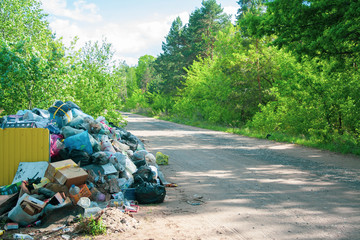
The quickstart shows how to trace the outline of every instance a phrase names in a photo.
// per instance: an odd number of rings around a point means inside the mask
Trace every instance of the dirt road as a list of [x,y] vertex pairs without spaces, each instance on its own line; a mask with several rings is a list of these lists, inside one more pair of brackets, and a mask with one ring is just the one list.
[[170,165],[160,167],[167,180],[178,184],[178,188],[167,188],[167,196],[163,204],[146,206],[135,216],[141,223],[140,229],[118,235],[125,239],[239,239],[360,239],[360,158],[301,147],[291,144],[284,144],[196,128],[153,119],[137,115],[126,114],[128,122],[127,130],[144,140],[147,150],[153,153],[160,151],[170,156]]

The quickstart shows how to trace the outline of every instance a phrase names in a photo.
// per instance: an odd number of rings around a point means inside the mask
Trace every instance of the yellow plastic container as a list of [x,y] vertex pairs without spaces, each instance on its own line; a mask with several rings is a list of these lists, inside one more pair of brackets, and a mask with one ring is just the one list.
[[50,142],[49,133],[48,129],[38,128],[8,128],[4,129],[0,129],[0,186],[8,185],[11,184],[18,168],[19,162],[28,162],[49,161],[50,157]]

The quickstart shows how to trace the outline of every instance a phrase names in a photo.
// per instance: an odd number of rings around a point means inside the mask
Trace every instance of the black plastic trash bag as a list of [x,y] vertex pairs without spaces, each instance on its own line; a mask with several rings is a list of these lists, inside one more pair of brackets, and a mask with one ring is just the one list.
[[161,203],[163,202],[166,195],[166,190],[164,186],[156,184],[157,183],[151,183],[143,181],[143,182],[136,186],[135,191],[136,200],[141,204]]
[[127,144],[130,148],[133,151],[140,150],[144,150],[145,148],[143,142],[135,136],[129,132],[126,131],[120,128],[115,128],[118,129],[121,131],[121,137],[122,141],[120,142]]
[[67,115],[66,114],[71,108],[65,103],[59,100],[57,101],[55,101],[55,102],[48,110],[51,114],[61,116]]
[[145,181],[146,182],[154,182],[154,176],[152,171],[150,167],[146,165],[139,167],[137,171],[134,174],[133,172],[134,181],[134,185],[139,184],[140,184]]
[[137,161],[132,161],[135,165],[138,169],[139,168],[143,166],[147,165],[147,164],[146,160],[135,160]]
[[92,164],[92,160],[89,154],[86,152],[82,150],[72,149],[70,152],[70,150],[66,148],[59,150],[59,156],[54,158],[52,158],[52,162],[60,161],[63,160],[67,159],[71,159],[77,164],[80,166],[85,166],[91,164]]

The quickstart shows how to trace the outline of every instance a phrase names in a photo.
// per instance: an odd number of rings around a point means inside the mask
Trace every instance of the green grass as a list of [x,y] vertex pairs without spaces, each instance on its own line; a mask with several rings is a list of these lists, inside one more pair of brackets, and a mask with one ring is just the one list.
[[89,234],[93,236],[102,235],[102,234],[106,234],[106,227],[103,222],[101,217],[98,217],[94,218],[91,214],[91,216],[90,218],[86,218],[82,216],[80,216],[80,222],[77,227],[77,230],[81,233]]

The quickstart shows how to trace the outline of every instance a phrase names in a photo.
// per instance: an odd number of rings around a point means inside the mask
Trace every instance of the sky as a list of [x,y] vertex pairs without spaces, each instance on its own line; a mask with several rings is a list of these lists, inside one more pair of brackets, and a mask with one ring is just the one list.
[[[162,52],[161,45],[169,31],[173,21],[179,16],[184,24],[188,22],[189,16],[196,8],[201,8],[201,0],[41,0],[44,12],[49,14],[47,19],[50,23],[50,27],[57,37],[62,37],[65,45],[69,46],[76,35],[79,38],[77,46],[79,48],[89,41],[95,42],[96,41],[102,42],[103,39],[112,44],[116,60],[125,61],[130,66],[136,65],[139,57],[148,54],[156,57]],[[217,0],[226,13],[232,14],[234,20],[238,7],[237,0]]]

